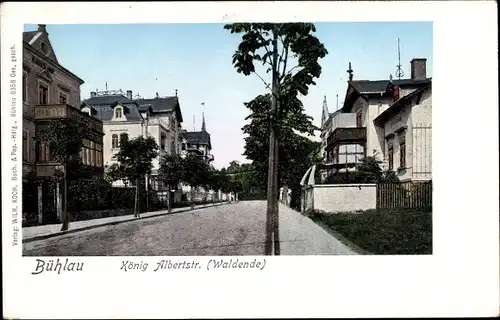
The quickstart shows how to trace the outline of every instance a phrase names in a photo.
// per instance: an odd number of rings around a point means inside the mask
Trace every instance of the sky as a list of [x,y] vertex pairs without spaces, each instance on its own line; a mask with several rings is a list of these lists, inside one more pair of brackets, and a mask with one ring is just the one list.
[[[268,91],[262,81],[255,75],[238,74],[232,65],[232,56],[241,39],[241,35],[233,34],[223,28],[223,24],[190,23],[186,24],[112,24],[46,25],[50,40],[59,62],[85,81],[81,88],[81,99],[90,98],[90,91],[104,90],[107,81],[108,89],[131,90],[145,98],[153,98],[157,91],[160,96],[174,96],[177,89],[184,122],[183,126],[187,131],[200,130],[203,110],[205,117],[207,130],[211,135],[214,166],[218,168],[228,165],[231,160],[248,162],[242,154],[244,150],[244,136],[241,130],[249,113],[243,104]],[[399,37],[401,63],[405,78],[410,77],[410,61],[414,58],[427,58],[427,75],[432,78],[433,27],[431,22],[329,22],[316,24],[316,35],[329,51],[328,55],[319,61],[322,67],[322,75],[310,89],[308,95],[301,98],[307,114],[313,117],[315,125],[320,126],[323,99],[326,95],[330,113],[336,111],[337,107],[341,107],[346,92],[348,75],[346,71],[350,61],[352,65],[354,80],[376,80],[387,79],[396,72],[398,63],[398,49],[397,42]],[[37,30],[37,25],[25,25],[24,31]],[[265,69],[256,69],[261,76],[265,76]]]

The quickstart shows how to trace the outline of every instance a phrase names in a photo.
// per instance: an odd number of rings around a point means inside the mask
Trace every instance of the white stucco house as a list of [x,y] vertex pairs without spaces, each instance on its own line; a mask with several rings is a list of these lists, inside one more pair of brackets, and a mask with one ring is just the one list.
[[350,76],[343,107],[332,114],[327,113],[329,117],[322,121],[323,129],[322,136],[326,141],[325,146],[326,158],[325,163],[329,169],[329,173],[342,172],[348,170],[355,170],[356,164],[366,156],[375,156],[382,160],[384,168],[395,171],[401,181],[410,180],[425,180],[431,179],[431,141],[432,79],[426,77],[426,59],[412,59],[411,64],[411,78],[395,80],[353,80],[352,70],[349,70]]
[[[159,146],[159,156],[153,160],[153,167],[151,177],[152,181],[157,176],[161,158],[166,154],[176,153],[180,152],[180,145],[181,125],[183,120],[178,97],[156,97],[152,99],[145,99],[138,97],[133,98],[130,90],[125,93],[120,90],[108,90],[91,92],[91,97],[82,102],[81,110],[93,114],[102,121],[104,134],[103,145],[103,157],[104,165],[108,166],[116,162],[114,156],[119,151],[120,135],[127,135],[131,139],[141,136],[154,138]],[[123,185],[122,181],[117,181],[114,186]]]
[[383,129],[384,147],[383,151],[385,168],[396,172],[401,181],[426,181],[432,179],[432,88],[430,84],[402,97],[374,119],[374,123],[378,128]]

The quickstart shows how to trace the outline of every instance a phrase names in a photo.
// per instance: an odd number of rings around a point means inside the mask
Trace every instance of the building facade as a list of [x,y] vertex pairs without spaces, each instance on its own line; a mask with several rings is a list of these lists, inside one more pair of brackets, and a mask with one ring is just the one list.
[[[202,116],[202,125],[200,131],[192,131],[182,130],[181,151],[181,155],[185,157],[188,153],[193,153],[201,157],[209,165],[215,159],[213,154],[211,152],[212,149],[210,133],[206,130],[206,124],[204,114]],[[206,197],[210,198],[217,197],[213,191],[204,190],[203,188],[197,188],[196,190],[192,190],[190,186],[182,183],[182,190],[189,200],[194,196],[194,200],[205,200],[202,198]]]
[[[167,154],[177,153],[181,152],[181,130],[183,121],[178,96],[164,97],[157,96],[151,99],[144,99],[138,96],[133,97],[131,89],[126,92],[119,90],[92,91],[90,98],[83,101],[81,105],[81,110],[86,113],[93,114],[102,121],[105,134],[103,152],[105,167],[117,162],[114,157],[120,149],[120,137],[126,134],[130,140],[140,136],[147,137],[153,137],[159,146],[159,156],[153,160],[153,167],[151,176],[152,180],[157,176],[162,157]],[[116,181],[115,186],[123,185],[123,181]]]
[[414,91],[398,100],[382,113],[375,118],[374,123],[377,127],[383,129],[385,163],[386,169],[390,170],[395,172],[400,181],[426,181],[432,179],[432,88],[430,84],[429,85]]
[[383,162],[384,169],[389,169],[391,153],[393,149],[387,147],[387,142],[384,122],[387,115],[375,120],[380,116],[384,114],[388,109],[397,110],[393,105],[407,96],[431,85],[432,79],[426,77],[426,59],[412,59],[411,64],[411,78],[394,80],[353,80],[351,67],[348,71],[350,75],[344,103],[341,111],[331,116],[331,128],[328,134],[326,143],[327,163],[332,163],[333,173],[349,170],[355,170],[357,164],[366,156],[374,156]]
[[56,190],[51,190],[47,181],[53,178],[60,165],[55,160],[48,146],[36,141],[37,133],[52,121],[60,119],[69,119],[84,118],[90,127],[90,133],[88,137],[84,137],[84,146],[80,154],[80,158],[89,174],[102,175],[103,170],[102,157],[102,123],[93,117],[81,113],[78,107],[80,103],[80,86],[85,82],[60,64],[55,54],[45,25],[40,24],[37,31],[23,32],[23,88],[22,92],[23,108],[23,214],[32,215],[36,212],[36,218],[39,222],[60,220],[62,203],[59,183]]

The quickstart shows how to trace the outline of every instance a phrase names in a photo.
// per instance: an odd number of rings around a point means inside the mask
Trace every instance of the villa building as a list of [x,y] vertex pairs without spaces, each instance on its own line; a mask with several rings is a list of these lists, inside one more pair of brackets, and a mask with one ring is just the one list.
[[37,31],[23,32],[23,81],[22,85],[23,119],[23,218],[30,221],[39,223],[54,222],[61,219],[62,198],[59,182],[54,190],[51,186],[50,182],[62,165],[56,162],[48,146],[36,141],[37,133],[51,122],[61,119],[75,119],[82,116],[90,127],[89,136],[83,138],[84,146],[80,153],[80,159],[83,164],[83,171],[91,175],[103,175],[102,153],[103,141],[103,134],[102,123],[94,117],[80,112],[80,86],[85,82],[60,64],[55,54],[45,25],[39,24]]
[[[432,93],[431,89],[432,79],[426,76],[426,59],[412,59],[411,64],[411,78],[407,79],[369,80],[353,80],[353,71],[349,65],[349,80],[343,107],[332,114],[324,122],[323,135],[326,139],[326,159],[325,163],[331,166],[330,173],[341,172],[348,170],[355,170],[356,165],[366,156],[374,156],[383,162],[384,169],[394,170],[401,180],[408,180],[431,179],[431,127]],[[393,137],[399,138],[397,144]]]
[[[157,96],[151,99],[144,99],[137,95],[133,97],[131,89],[125,92],[118,90],[92,91],[90,98],[83,101],[81,105],[82,111],[93,115],[102,121],[105,135],[103,153],[105,167],[117,162],[114,157],[120,149],[120,137],[126,134],[130,140],[140,136],[147,137],[153,137],[159,145],[159,156],[153,160],[153,167],[151,177],[153,181],[158,174],[161,159],[165,154],[180,153],[180,141],[181,127],[183,119],[177,95],[168,97]],[[123,185],[124,181],[116,181],[115,186]]]

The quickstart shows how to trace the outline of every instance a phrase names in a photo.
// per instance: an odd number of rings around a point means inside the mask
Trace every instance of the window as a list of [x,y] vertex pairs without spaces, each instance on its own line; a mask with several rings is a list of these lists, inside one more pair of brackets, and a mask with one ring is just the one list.
[[112,137],[112,148],[117,148],[119,147],[119,143],[118,136],[117,134],[113,134]]
[[115,118],[121,118],[122,116],[122,108],[118,107],[115,110]]
[[399,138],[400,156],[400,161],[399,168],[401,169],[406,167],[406,149],[405,138],[404,133],[401,133],[401,135]]
[[67,95],[63,93],[59,93],[59,104],[67,104]]
[[22,82],[23,87],[22,94],[23,102],[27,102],[27,73],[25,70],[23,73],[23,84]]
[[389,142],[388,143],[388,160],[389,170],[393,170],[393,152],[394,154],[393,146],[393,142],[391,141]]
[[90,165],[92,166],[96,166],[96,157],[95,142],[91,141],[90,142]]
[[186,144],[184,143],[181,144],[181,149],[184,150],[186,150]]
[[43,162],[52,161],[52,156],[49,149],[48,145],[42,142],[41,142],[37,144],[37,161]]
[[96,153],[96,166],[99,167],[103,167],[103,159],[102,148],[102,144],[99,143],[95,143]]
[[164,150],[166,149],[166,135],[162,133],[161,136],[160,142],[161,146],[161,149]]
[[356,126],[358,127],[362,127],[362,109],[361,109],[356,112]]
[[38,104],[40,105],[44,105],[48,104],[48,86],[44,85],[46,84],[39,83],[38,90]]
[[23,152],[22,150],[23,161],[29,161],[29,145],[30,147],[29,140],[29,133],[27,130],[23,130]]

